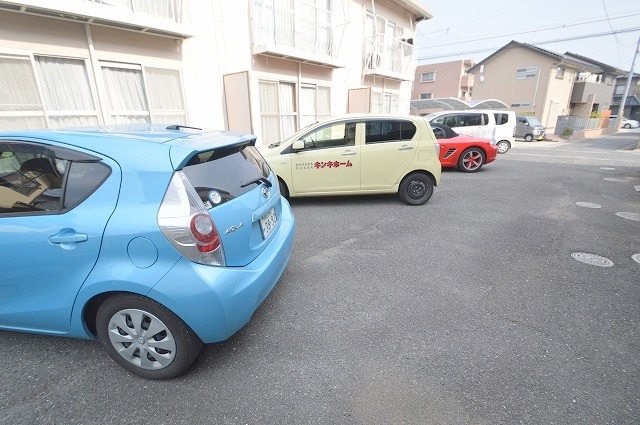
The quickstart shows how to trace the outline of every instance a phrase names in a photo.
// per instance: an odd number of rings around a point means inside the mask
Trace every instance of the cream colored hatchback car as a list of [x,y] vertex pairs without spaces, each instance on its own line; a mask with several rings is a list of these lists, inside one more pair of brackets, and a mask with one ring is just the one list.
[[439,146],[427,121],[420,116],[409,116],[358,114],[327,119],[308,126],[282,142],[261,147],[260,151],[278,177],[282,195],[286,197],[397,193],[404,202],[411,205],[421,205],[429,200],[440,181],[441,169],[439,158]]

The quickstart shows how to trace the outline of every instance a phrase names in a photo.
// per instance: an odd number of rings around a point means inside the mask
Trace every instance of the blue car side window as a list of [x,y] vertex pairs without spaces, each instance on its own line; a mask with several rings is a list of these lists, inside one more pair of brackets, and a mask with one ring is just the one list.
[[27,142],[12,141],[0,144],[0,214],[45,214],[56,213],[73,208],[92,193],[106,178],[110,172],[110,168],[98,162],[97,158],[65,149]]
[[109,175],[111,171],[109,167],[99,162],[71,162],[69,168],[67,181],[65,186],[64,207],[65,211],[73,208],[79,204],[98,188],[106,179]]

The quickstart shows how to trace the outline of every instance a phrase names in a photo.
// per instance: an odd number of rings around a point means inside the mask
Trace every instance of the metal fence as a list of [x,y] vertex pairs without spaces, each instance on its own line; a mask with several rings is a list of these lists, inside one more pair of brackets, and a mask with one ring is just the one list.
[[602,122],[603,118],[586,118],[574,116],[558,116],[557,123],[555,129],[554,134],[561,135],[566,131],[572,133],[580,131],[594,130],[602,128]]

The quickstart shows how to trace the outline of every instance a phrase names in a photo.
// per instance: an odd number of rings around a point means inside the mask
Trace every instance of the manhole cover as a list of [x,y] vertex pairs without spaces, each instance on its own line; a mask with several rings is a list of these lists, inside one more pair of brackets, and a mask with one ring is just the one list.
[[601,256],[595,254],[579,252],[575,252],[571,254],[574,259],[580,262],[601,267],[611,267],[614,265],[613,262]]
[[616,215],[623,218],[636,221],[640,221],[640,215],[639,213],[625,212],[617,212]]
[[611,167],[601,167],[598,169],[605,170],[615,170],[615,168]]
[[640,263],[640,254],[633,254],[631,258],[638,263]]
[[604,178],[604,180],[614,182],[627,183],[628,181],[627,179],[619,178]]
[[601,208],[601,206],[597,204],[593,203],[585,202],[577,202],[576,204],[579,206],[587,208],[592,208],[594,209]]

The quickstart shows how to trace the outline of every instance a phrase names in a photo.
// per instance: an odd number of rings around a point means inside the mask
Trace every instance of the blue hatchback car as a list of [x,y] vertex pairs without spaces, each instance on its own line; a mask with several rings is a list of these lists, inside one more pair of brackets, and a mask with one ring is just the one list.
[[255,147],[255,136],[190,128],[182,125],[141,125],[42,131],[0,132],[0,257],[3,263],[0,278],[0,329],[100,340],[112,358],[130,372],[152,379],[168,379],[184,373],[195,361],[203,344],[223,341],[245,325],[276,284],[290,259],[296,225],[288,202],[280,194],[277,178]]

